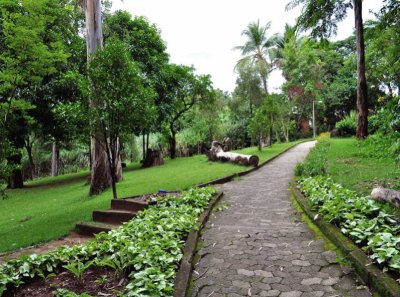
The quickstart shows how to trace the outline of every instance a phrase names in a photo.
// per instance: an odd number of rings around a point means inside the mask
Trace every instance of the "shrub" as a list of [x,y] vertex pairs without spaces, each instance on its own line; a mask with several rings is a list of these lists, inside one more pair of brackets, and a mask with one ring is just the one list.
[[330,146],[330,142],[329,138],[325,138],[320,141],[318,141],[316,145],[310,152],[303,163],[297,163],[295,170],[295,175],[298,176],[308,177],[309,176],[326,175],[328,170],[327,165],[327,158],[326,156]]
[[210,200],[215,193],[215,189],[211,187],[191,189],[178,197],[170,196],[159,199],[159,203],[148,208],[138,213],[137,217],[124,225],[107,233],[97,234],[96,239],[85,244],[70,247],[66,246],[42,255],[35,254],[6,262],[0,266],[0,297],[7,288],[12,286],[17,287],[21,285],[25,279],[39,276],[46,277],[49,273],[59,272],[62,265],[68,265],[74,269],[80,265],[79,270],[83,270],[92,260],[95,265],[101,265],[107,262],[113,261],[116,267],[120,267],[127,273],[129,282],[123,296],[172,296],[174,278],[181,259],[185,239],[190,230],[195,226],[198,216],[208,205]]
[[386,211],[384,207],[378,202],[372,200],[368,197],[360,197],[355,192],[344,188],[327,177],[320,176],[316,177],[302,179],[299,183],[301,191],[308,197],[308,201],[312,208],[324,217],[323,218],[339,227],[342,233],[346,235],[368,253],[370,258],[383,266],[385,271],[389,269],[400,273],[400,228],[399,223],[394,215]]
[[357,114],[355,111],[351,111],[349,115],[345,116],[343,119],[336,123],[335,128],[340,132],[338,133],[342,136],[352,136],[356,134],[357,124]]

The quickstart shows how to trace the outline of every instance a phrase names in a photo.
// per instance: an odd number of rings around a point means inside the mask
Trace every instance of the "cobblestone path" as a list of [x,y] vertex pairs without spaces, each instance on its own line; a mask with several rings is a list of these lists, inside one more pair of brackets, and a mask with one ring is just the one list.
[[227,296],[231,297],[240,296],[316,297],[329,296],[354,296],[358,297],[371,296],[370,292],[358,283],[350,268],[337,264],[335,252],[324,250],[324,240],[316,240],[314,234],[302,220],[290,200],[289,184],[295,164],[304,158],[314,143],[308,142],[297,146],[260,169],[238,180],[224,184],[219,187],[225,194],[222,203],[231,204],[228,208],[215,214],[209,222],[203,238],[203,245],[199,253],[200,259],[193,274],[194,285],[191,296],[204,296],[211,297]]

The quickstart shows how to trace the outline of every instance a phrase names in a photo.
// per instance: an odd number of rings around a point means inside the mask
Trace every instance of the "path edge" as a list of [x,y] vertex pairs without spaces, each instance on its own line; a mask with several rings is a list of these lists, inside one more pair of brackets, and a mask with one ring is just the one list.
[[174,285],[173,297],[185,297],[188,291],[194,265],[193,260],[196,253],[197,246],[201,233],[205,226],[214,208],[217,204],[223,197],[223,192],[217,192],[212,199],[209,204],[208,208],[200,215],[194,228],[189,233],[184,247],[183,256],[181,260],[180,265],[175,278]]
[[320,229],[322,233],[338,247],[351,262],[357,273],[367,286],[371,288],[383,297],[396,297],[400,296],[400,285],[391,277],[387,273],[383,273],[375,264],[372,264],[371,259],[358,247],[349,239],[343,235],[339,229],[319,216],[310,208],[307,202],[307,198],[303,195],[297,187],[294,181],[292,181],[290,186],[292,195],[298,203],[303,211],[316,226]]
[[314,139],[305,139],[287,148],[280,152],[276,155],[259,164],[259,165],[248,170],[243,171],[239,172],[220,178],[207,182],[199,184],[195,187],[204,187],[212,185],[221,184],[232,181],[235,178],[239,177],[244,176],[257,170],[274,160],[282,155],[288,151],[294,148],[299,145],[308,142],[316,140]]

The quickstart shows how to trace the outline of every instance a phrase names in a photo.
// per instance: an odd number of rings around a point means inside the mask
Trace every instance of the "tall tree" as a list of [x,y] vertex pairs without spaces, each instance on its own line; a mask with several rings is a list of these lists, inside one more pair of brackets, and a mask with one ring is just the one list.
[[[102,141],[103,135],[100,122],[93,123],[91,135],[91,166],[90,195],[98,194],[111,185],[112,179],[108,169],[107,156],[105,149],[105,143]],[[91,58],[98,48],[103,48],[102,18],[101,0],[84,0],[84,7],[86,19],[86,28],[87,50],[88,62]],[[90,108],[95,110],[99,106],[99,102],[96,98],[90,97]],[[92,88],[95,86],[89,86]]]
[[98,120],[93,123],[100,123],[102,135],[99,141],[104,144],[107,157],[109,173],[112,179],[112,186],[114,199],[117,199],[116,183],[118,180],[117,173],[118,163],[120,160],[119,141],[121,133],[131,130],[132,122],[140,122],[143,117],[141,110],[137,108],[140,102],[143,98],[150,97],[155,93],[150,89],[144,88],[141,78],[142,74],[139,67],[132,60],[126,46],[120,41],[114,40],[107,43],[104,49],[98,50],[92,58],[89,64],[89,78],[92,85],[91,91],[97,102],[96,108],[92,110],[92,116]]
[[165,112],[164,124],[165,124],[168,136],[170,155],[171,159],[176,158],[176,135],[178,131],[182,129],[182,120],[184,115],[195,106],[207,104],[214,101],[215,95],[210,77],[204,75],[198,76],[194,74],[194,68],[180,65],[171,64],[166,67],[164,75],[165,83],[165,92],[164,90],[165,102],[163,108]]
[[290,9],[302,4],[304,5],[300,16],[297,21],[298,27],[302,30],[312,29],[311,34],[314,37],[324,39],[329,38],[332,34],[336,34],[337,30],[337,24],[347,16],[347,11],[350,7],[354,10],[356,35],[357,57],[357,107],[358,113],[357,138],[362,139],[366,137],[368,133],[368,108],[367,85],[365,71],[365,55],[364,34],[362,14],[362,0],[331,0],[327,1],[313,0],[292,0],[286,8]]
[[[36,83],[40,83],[46,76],[56,72],[56,65],[62,65],[66,60],[68,55],[65,53],[59,32],[53,29],[58,20],[58,16],[63,7],[50,0],[40,0],[36,1],[22,0],[18,2],[12,1],[1,1],[0,6],[0,45],[1,49],[0,60],[0,107],[1,123],[0,132],[2,139],[7,138],[15,150],[8,150],[12,152],[8,157],[8,162],[13,168],[9,181],[9,188],[23,187],[22,173],[20,169],[21,157],[21,150],[24,145],[24,138],[27,132],[26,126],[27,116],[26,111],[35,107],[22,96],[25,90],[30,86]],[[0,158],[4,158],[4,142],[0,142]]]
[[233,48],[241,51],[243,58],[239,60],[238,65],[250,62],[255,65],[259,73],[263,86],[265,94],[269,94],[268,93],[267,79],[269,74],[273,69],[272,68],[271,56],[272,48],[276,43],[277,39],[277,35],[274,35],[268,38],[267,31],[271,25],[270,21],[264,26],[260,25],[259,21],[250,23],[247,27],[242,33],[247,39],[244,45]]

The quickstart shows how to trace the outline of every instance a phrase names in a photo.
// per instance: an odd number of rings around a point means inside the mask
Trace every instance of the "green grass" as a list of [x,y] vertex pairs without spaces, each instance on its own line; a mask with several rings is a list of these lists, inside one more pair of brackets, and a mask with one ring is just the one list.
[[[74,229],[76,222],[83,221],[90,221],[92,211],[96,209],[108,209],[112,195],[110,189],[94,197],[88,197],[87,172],[83,172],[51,178],[44,178],[28,183],[25,189],[8,191],[8,198],[0,201],[0,252],[10,251],[30,245],[55,239],[64,236]],[[200,183],[210,181],[231,174],[249,169],[248,167],[229,163],[209,162],[205,156],[197,156],[172,160],[167,159],[165,165],[146,169],[140,169],[138,164],[130,166],[124,171],[124,180],[117,185],[118,193],[120,197],[156,192],[160,189],[169,190],[183,190]],[[248,154],[258,154],[262,162],[275,156],[297,142],[276,144],[271,148],[264,148],[262,152],[258,152],[256,148],[249,148],[239,151]]]
[[400,189],[400,169],[396,164],[393,157],[390,153],[385,154],[381,152],[373,153],[374,148],[370,145],[360,145],[356,139],[352,138],[344,139],[331,139],[331,147],[328,151],[327,157],[328,159],[328,173],[334,181],[341,184],[346,188],[354,190],[363,195],[370,194],[373,187],[380,186],[388,187],[396,189]]

